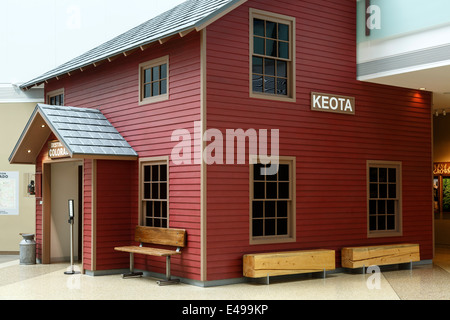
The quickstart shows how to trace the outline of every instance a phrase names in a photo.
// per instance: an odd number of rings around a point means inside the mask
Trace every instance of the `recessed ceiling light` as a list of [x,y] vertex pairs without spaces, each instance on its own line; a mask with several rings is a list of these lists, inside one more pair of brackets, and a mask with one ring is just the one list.
[[26,152],[30,153],[33,151],[29,150]]
[[422,87],[418,89],[422,90],[426,90],[426,88],[424,87]]

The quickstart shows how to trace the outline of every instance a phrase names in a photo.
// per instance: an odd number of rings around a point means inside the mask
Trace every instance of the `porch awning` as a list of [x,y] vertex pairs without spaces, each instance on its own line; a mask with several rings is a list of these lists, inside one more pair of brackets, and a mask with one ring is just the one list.
[[9,159],[10,164],[34,164],[38,155],[47,141],[52,133],[66,149],[69,157],[76,158],[131,160],[137,159],[138,155],[128,143],[100,111],[95,109],[37,104]]

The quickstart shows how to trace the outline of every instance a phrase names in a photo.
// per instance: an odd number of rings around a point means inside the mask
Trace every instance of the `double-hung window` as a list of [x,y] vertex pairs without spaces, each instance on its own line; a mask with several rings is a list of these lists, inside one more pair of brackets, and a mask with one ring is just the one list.
[[255,244],[259,243],[284,242],[295,241],[295,162],[295,158],[288,157],[284,157],[279,159],[278,170],[275,174],[269,175],[265,174],[271,165],[259,162],[251,164],[250,173],[250,242]]
[[168,192],[169,188],[168,181],[168,161],[164,159],[151,161],[141,161],[140,169],[141,214],[141,225],[146,226],[167,228],[169,215],[168,212],[168,203],[169,197]]
[[402,174],[401,176],[402,167],[400,162],[367,161],[367,179],[368,197],[367,201],[368,211],[368,233],[369,237],[390,236],[401,235],[402,207]]
[[291,101],[295,101],[295,19],[288,17],[252,9],[250,11],[250,75],[250,96],[253,97]]

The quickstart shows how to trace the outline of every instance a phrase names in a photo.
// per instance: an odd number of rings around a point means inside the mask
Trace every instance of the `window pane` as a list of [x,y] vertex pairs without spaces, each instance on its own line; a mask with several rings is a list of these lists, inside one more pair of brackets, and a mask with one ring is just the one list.
[[156,217],[161,217],[161,202],[157,201],[156,201],[154,203],[154,211],[153,216]]
[[379,184],[379,198],[387,198],[387,184]]
[[377,201],[378,205],[378,208],[377,213],[379,214],[383,214],[383,216],[386,212],[386,201],[384,200],[379,200]]
[[277,217],[287,217],[288,215],[288,205],[287,201],[278,201],[277,204]]
[[167,181],[167,165],[160,165],[160,171],[159,169],[160,174],[159,181]]
[[64,96],[62,93],[60,96],[60,105],[63,106],[64,104]]
[[162,80],[160,83],[160,93],[162,94],[166,94],[167,92],[167,80]]
[[264,202],[262,201],[253,201],[252,204],[252,217],[255,218],[263,218],[264,216]]
[[370,198],[378,198],[378,184],[374,183],[371,183],[370,186]]
[[145,201],[144,208],[145,212],[145,216],[149,217],[153,216],[153,203],[150,201],[146,202]]
[[289,199],[289,182],[279,182],[279,194],[278,198],[281,199]]
[[289,41],[289,27],[288,25],[279,23],[278,26],[278,39],[282,40]]
[[144,71],[144,83],[146,83],[150,82],[152,78],[151,77],[151,71],[152,69],[150,68],[145,70]]
[[148,84],[144,85],[144,98],[152,97],[151,96],[151,84]]
[[395,214],[395,201],[393,200],[387,200],[387,204],[386,211],[387,214]]
[[253,57],[253,69],[252,67],[253,73],[262,74],[263,74],[263,58],[257,57]]
[[151,184],[149,183],[145,183],[144,186],[144,199],[150,199],[150,190]]
[[276,235],[275,230],[275,219],[265,219],[265,235],[267,236],[271,236]]
[[263,37],[265,36],[264,25],[264,20],[256,19],[254,19],[254,35],[262,36]]
[[395,198],[397,197],[396,190],[396,185],[394,184],[389,184],[389,195],[388,193],[389,198]]
[[376,225],[377,217],[375,216],[370,216],[369,221],[369,227],[370,231],[374,231],[377,230]]
[[275,74],[279,77],[287,78],[287,62],[285,61],[277,61],[277,74]]
[[162,202],[161,211],[161,215],[163,218],[167,218],[167,202]]
[[285,59],[289,59],[289,43],[283,42],[279,42],[278,45],[278,57]]
[[287,235],[288,233],[288,220],[286,219],[278,219],[277,222],[277,235]]
[[167,64],[164,64],[160,66],[160,78],[163,79],[167,78]]
[[152,81],[156,81],[160,79],[160,67],[158,66],[156,66],[152,68]]
[[265,65],[264,72],[265,75],[274,76],[275,74],[275,60],[273,59],[265,59],[264,64]]
[[158,165],[154,165],[150,168],[152,168],[152,181],[159,181],[159,167]]
[[264,38],[254,37],[254,52],[255,54],[259,54],[264,55],[265,51],[264,49],[264,45],[265,43]]
[[254,185],[254,199],[264,199],[265,197],[265,183],[263,182],[255,182]]
[[158,183],[152,183],[151,186],[151,195],[152,199],[159,199],[159,187]]
[[159,82],[154,82],[152,85],[152,96],[156,96],[160,94],[159,91]]
[[273,40],[266,39],[266,55],[269,56],[277,57],[277,41]]
[[276,216],[276,212],[275,208],[276,206],[276,202],[274,201],[265,201],[265,209],[264,216],[265,218],[270,217],[274,217]]
[[252,88],[254,92],[263,92],[263,76],[255,75],[253,75]]
[[371,215],[375,215],[377,212],[377,201],[375,200],[370,200],[369,203],[369,214]]
[[167,183],[160,183],[160,199],[167,199]]
[[152,226],[157,227],[161,227],[161,219],[154,219],[154,225]]
[[252,229],[253,236],[257,237],[258,236],[263,236],[263,220],[261,219],[254,219],[252,223]]
[[278,77],[277,82],[277,94],[282,95],[287,95],[287,80],[285,79],[279,79]]
[[394,168],[389,168],[388,171],[388,176],[389,182],[395,183],[396,181],[396,169]]
[[370,168],[369,172],[369,176],[370,182],[378,182],[378,169],[376,168]]
[[277,183],[275,182],[270,182],[266,183],[266,199],[277,199]]
[[382,215],[383,216],[378,216],[378,220],[377,221],[378,223],[378,227],[377,225],[378,230],[386,230],[386,216]]
[[279,167],[278,176],[279,174],[279,181],[289,181],[290,177],[289,176],[289,165],[285,164],[280,164]]
[[266,177],[261,174],[261,168],[262,168],[265,166],[261,164],[256,164],[254,165],[253,166],[253,179],[256,181],[264,181]]
[[266,37],[268,38],[277,39],[277,24],[273,22],[269,21],[266,21]]
[[379,182],[387,182],[387,168],[379,168]]
[[388,215],[387,218],[387,224],[386,229],[389,230],[394,230],[396,229],[395,224],[395,215]]
[[144,181],[146,182],[151,181],[150,174],[150,166],[144,166]]
[[267,93],[275,93],[275,78],[273,77],[264,77],[264,92]]

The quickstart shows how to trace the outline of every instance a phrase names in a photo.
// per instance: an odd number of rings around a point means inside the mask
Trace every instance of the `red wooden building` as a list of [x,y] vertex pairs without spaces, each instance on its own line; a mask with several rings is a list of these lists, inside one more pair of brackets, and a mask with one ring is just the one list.
[[[10,158],[12,163],[35,163],[38,181],[36,221],[37,255],[44,264],[52,261],[49,231],[52,218],[50,199],[52,165],[78,160],[80,171],[80,256],[85,273],[95,275],[128,268],[128,255],[115,251],[113,247],[132,244],[134,228],[137,224],[187,229],[188,241],[182,255],[172,259],[172,274],[192,283],[204,285],[224,283],[242,279],[242,256],[248,253],[322,248],[336,250],[336,266],[340,267],[340,251],[342,247],[399,243],[419,243],[421,260],[430,260],[433,256],[432,197],[431,93],[356,81],[356,1],[294,0],[189,0],[179,6],[42,76],[22,85],[23,90],[45,82],[47,103],[82,108],[82,114],[94,108],[106,119],[106,128],[118,130],[117,143],[129,152],[114,155],[116,144],[109,153],[100,147],[106,138],[99,142],[70,140],[70,132],[77,130],[57,123],[76,124],[79,116],[64,113],[64,107],[39,106]],[[273,146],[277,146],[281,162],[276,176],[262,176],[259,171],[261,164],[252,161],[256,155],[249,142],[244,147],[225,144],[227,130],[240,130],[246,134],[267,132]],[[160,274],[165,272],[164,259],[136,257],[136,268]],[[47,141],[60,140],[70,153],[63,159],[49,158]],[[220,142],[218,132],[223,134],[223,157],[218,147],[210,156],[216,163],[199,160],[208,156],[212,142]],[[191,155],[174,153],[182,138],[190,137]],[[244,152],[246,162],[226,161],[230,153]],[[206,131],[216,139],[200,142],[199,136]],[[51,128],[39,135],[41,120]],[[278,131],[279,142],[273,139]]]

